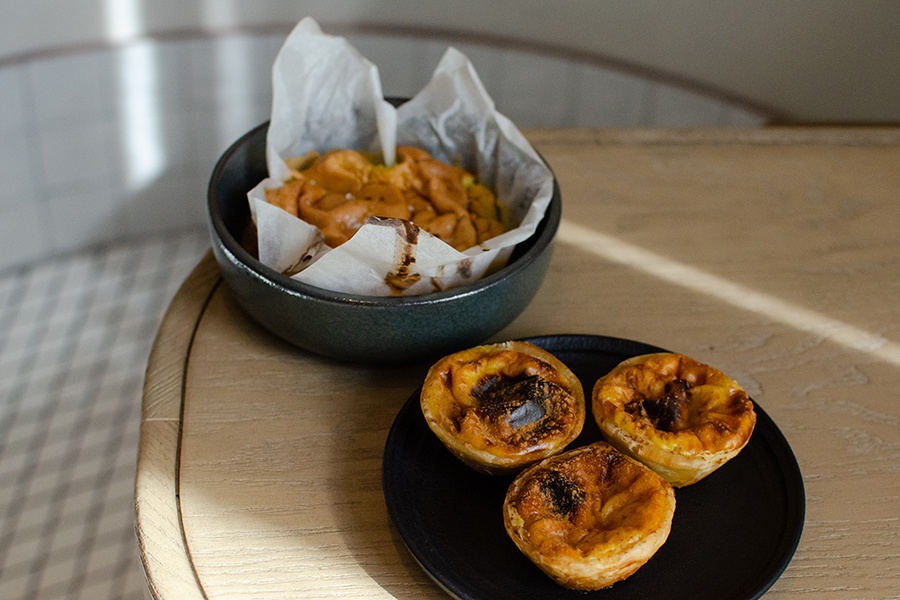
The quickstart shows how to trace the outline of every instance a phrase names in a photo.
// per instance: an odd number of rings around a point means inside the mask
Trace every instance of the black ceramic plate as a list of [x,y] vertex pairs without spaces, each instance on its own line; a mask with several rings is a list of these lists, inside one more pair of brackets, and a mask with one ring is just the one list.
[[[419,391],[415,392],[401,409],[388,436],[383,459],[383,489],[390,517],[411,553],[426,572],[451,595],[466,600],[594,598],[608,600],[644,598],[738,600],[759,598],[779,578],[794,554],[804,523],[805,497],[800,470],[791,449],[775,423],[756,405],[758,423],[750,441],[737,457],[699,483],[675,491],[677,506],[669,539],[650,561],[629,578],[597,592],[576,592],[559,587],[519,552],[503,528],[502,505],[511,477],[492,477],[476,473],[450,454],[428,428],[419,406]],[[636,342],[608,337],[563,335],[528,339],[554,353],[576,373],[589,395],[595,380],[626,358],[661,349]],[[584,430],[570,448],[603,439],[589,411]]]

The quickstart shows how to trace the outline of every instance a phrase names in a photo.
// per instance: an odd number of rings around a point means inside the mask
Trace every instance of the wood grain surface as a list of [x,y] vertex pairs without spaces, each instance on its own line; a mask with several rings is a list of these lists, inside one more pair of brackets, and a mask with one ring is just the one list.
[[[564,333],[600,334],[634,339],[691,355],[735,377],[775,421],[792,446],[803,473],[807,497],[806,523],[796,556],[766,598],[865,599],[900,598],[900,208],[900,129],[787,128],[752,130],[530,130],[525,133],[557,174],[563,197],[563,218],[547,280],[524,313],[493,339]],[[427,598],[445,595],[413,561],[388,521],[381,488],[381,457],[386,435],[398,410],[420,383],[429,362],[398,367],[366,367],[339,363],[292,348],[258,327],[234,304],[209,255],[186,281],[163,322],[148,365],[136,482],[136,530],[153,599]]]

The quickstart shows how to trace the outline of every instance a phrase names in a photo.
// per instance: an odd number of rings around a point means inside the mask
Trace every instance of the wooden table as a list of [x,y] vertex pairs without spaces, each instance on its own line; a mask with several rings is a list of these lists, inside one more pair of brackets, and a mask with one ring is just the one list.
[[[692,355],[737,378],[779,426],[794,450],[804,476],[808,504],[804,532],[792,563],[766,596],[774,598],[897,598],[900,591],[900,143],[899,129],[789,129],[656,131],[546,130],[525,132],[558,174],[565,211],[549,275],[533,302],[496,340],[552,333],[602,334],[638,340]],[[136,530],[152,598],[171,600],[364,597],[430,598],[444,594],[414,562],[389,524],[380,483],[382,450],[395,414],[419,384],[428,365],[370,368],[337,363],[292,348],[263,331],[234,304],[208,256],[186,280],[161,325],[147,372],[136,483]]]

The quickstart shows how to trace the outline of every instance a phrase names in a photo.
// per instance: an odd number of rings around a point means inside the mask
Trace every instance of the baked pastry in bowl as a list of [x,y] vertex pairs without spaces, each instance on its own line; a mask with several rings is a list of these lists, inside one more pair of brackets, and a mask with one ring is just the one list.
[[513,472],[549,456],[560,452],[580,434],[585,420],[586,403],[581,383],[568,367],[550,353],[531,343],[512,341],[478,346],[448,355],[434,364],[427,373],[420,396],[421,407],[429,427],[449,450],[467,464],[479,471],[494,474]]
[[211,177],[208,193],[208,206],[212,248],[224,281],[238,304],[256,321],[273,333],[304,350],[350,362],[368,364],[402,364],[420,361],[426,356],[437,358],[456,349],[480,343],[501,329],[522,312],[537,292],[549,267],[553,245],[562,215],[562,198],[555,180],[553,198],[534,235],[517,246],[506,266],[469,285],[413,296],[365,296],[332,291],[298,281],[263,264],[240,243],[251,221],[247,192],[266,176],[266,142],[269,124],[265,122],[240,138],[221,157]]
[[668,539],[675,507],[675,494],[671,485],[642,464],[624,455],[605,442],[596,442],[544,460],[519,474],[510,486],[503,507],[505,529],[518,548],[557,583],[568,588],[582,590],[598,590],[629,577],[647,562]]
[[738,454],[748,441],[755,427],[756,419],[752,401],[738,383],[720,371],[684,355],[673,353],[653,353],[625,360],[596,382],[592,394],[592,406],[594,417],[606,439],[619,450],[641,461],[676,487],[693,484],[710,474]]

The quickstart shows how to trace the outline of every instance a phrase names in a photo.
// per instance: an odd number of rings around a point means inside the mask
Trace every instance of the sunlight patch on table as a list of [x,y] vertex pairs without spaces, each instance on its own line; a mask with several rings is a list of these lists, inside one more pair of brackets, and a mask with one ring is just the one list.
[[803,331],[817,335],[852,349],[868,353],[900,366],[900,344],[892,342],[880,335],[869,332],[847,323],[722,278],[588,228],[563,219],[558,234],[558,240],[613,262],[631,267],[674,284],[717,298],[739,308],[756,313]]

